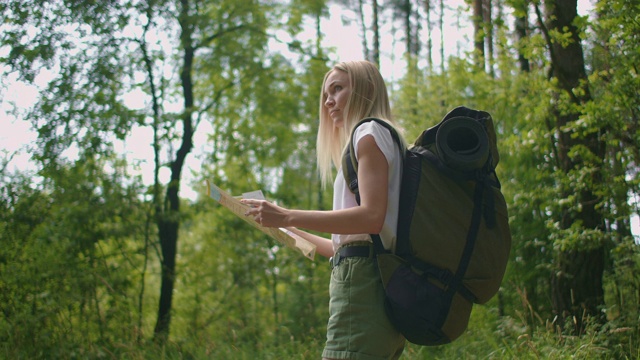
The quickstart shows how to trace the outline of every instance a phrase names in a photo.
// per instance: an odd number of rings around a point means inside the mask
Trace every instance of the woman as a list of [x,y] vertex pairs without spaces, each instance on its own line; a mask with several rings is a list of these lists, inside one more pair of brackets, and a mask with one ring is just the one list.
[[[320,121],[317,142],[317,159],[323,185],[332,180],[332,166],[338,169],[334,183],[333,211],[319,211],[286,209],[265,201],[242,200],[251,207],[246,213],[265,227],[284,227],[317,245],[317,253],[332,258],[332,268],[327,341],[323,354],[323,359],[397,359],[403,351],[405,339],[394,328],[384,313],[384,293],[373,254],[373,247],[369,234],[380,234],[385,248],[393,249],[395,244],[401,169],[401,153],[387,129],[374,122],[367,122],[354,129],[355,125],[364,117],[376,117],[391,122],[391,113],[386,86],[377,68],[370,61],[340,62],[324,76],[320,102]],[[358,163],[358,174],[361,203],[359,207],[354,196],[349,190],[340,167],[344,150],[350,139],[352,131],[354,131],[354,146]],[[298,229],[300,228],[333,234],[330,240]]]

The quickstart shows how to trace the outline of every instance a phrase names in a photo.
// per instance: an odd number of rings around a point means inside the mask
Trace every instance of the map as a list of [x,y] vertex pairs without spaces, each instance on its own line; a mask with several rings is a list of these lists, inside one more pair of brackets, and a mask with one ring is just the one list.
[[241,199],[258,199],[265,200],[261,190],[254,191],[242,194],[240,197],[234,197],[217,186],[207,181],[207,189],[208,195],[234,214],[248,223],[255,228],[268,235],[280,243],[290,248],[298,251],[307,258],[313,260],[315,256],[316,246],[310,242],[284,228],[278,228],[264,227],[255,221],[250,217],[245,216],[245,212],[250,207],[240,202]]

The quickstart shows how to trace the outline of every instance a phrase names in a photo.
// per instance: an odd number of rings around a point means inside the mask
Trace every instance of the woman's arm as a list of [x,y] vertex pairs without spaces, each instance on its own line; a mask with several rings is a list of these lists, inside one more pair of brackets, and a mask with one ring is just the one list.
[[371,135],[365,135],[358,143],[358,176],[361,205],[347,209],[324,211],[286,209],[262,200],[242,200],[252,207],[245,215],[252,217],[263,226],[274,227],[295,227],[335,234],[375,234],[380,232],[384,223],[386,213],[388,197],[388,162]]
[[334,255],[333,244],[331,239],[322,237],[299,229],[294,227],[288,227],[287,230],[291,232],[316,245],[316,252],[320,255],[328,258]]

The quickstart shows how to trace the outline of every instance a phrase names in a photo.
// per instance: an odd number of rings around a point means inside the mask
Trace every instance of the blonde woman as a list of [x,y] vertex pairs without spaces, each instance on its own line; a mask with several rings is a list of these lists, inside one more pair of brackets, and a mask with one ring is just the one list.
[[[358,180],[361,202],[359,206],[347,185],[341,169],[342,156],[356,124],[365,117],[376,117],[392,123],[392,119],[386,86],[377,68],[368,61],[340,62],[325,75],[320,98],[320,121],[317,139],[317,160],[323,183],[334,182],[333,210],[323,211],[286,209],[265,201],[243,200],[252,208],[246,213],[264,226],[289,228],[293,232],[316,244],[318,253],[331,259],[330,303],[326,345],[322,355],[324,359],[397,359],[403,351],[405,340],[388,320],[384,311],[384,293],[373,251],[372,240],[368,234],[380,234],[385,249],[394,249],[395,244],[402,161],[398,147],[387,129],[374,122],[368,122],[356,127],[354,135],[354,146],[358,163]],[[330,238],[324,238],[299,229],[300,228],[333,234]],[[333,168],[339,169],[333,180]]]

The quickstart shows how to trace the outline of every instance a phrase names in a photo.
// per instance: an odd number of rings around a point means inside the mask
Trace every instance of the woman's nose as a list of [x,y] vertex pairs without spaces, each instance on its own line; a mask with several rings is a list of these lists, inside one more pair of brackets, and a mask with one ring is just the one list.
[[331,96],[327,97],[327,98],[325,102],[325,106],[327,107],[331,107],[334,103],[335,105],[335,103],[332,97]]

